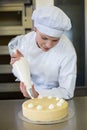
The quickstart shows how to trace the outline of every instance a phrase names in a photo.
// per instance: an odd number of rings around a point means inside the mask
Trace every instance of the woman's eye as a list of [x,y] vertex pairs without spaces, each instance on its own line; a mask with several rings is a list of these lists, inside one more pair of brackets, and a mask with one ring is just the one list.
[[43,37],[42,38],[43,40],[47,40],[47,38]]
[[53,42],[57,42],[59,40],[53,40]]

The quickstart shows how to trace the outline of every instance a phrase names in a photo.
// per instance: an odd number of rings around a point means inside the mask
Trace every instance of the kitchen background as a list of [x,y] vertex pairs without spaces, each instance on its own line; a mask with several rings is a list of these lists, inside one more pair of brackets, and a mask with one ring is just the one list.
[[77,63],[77,75],[76,88],[75,95],[77,96],[81,95],[85,95],[87,94],[86,90],[87,82],[87,67],[86,69],[87,63],[87,51],[86,53],[87,47],[87,4],[87,0],[42,0],[0,0],[0,99],[23,98],[22,94],[20,92],[19,87],[19,83],[17,82],[15,82],[15,78],[12,73],[11,70],[11,65],[9,64],[10,60],[10,58],[7,45],[8,45],[8,42],[14,37],[21,34],[24,34],[32,30],[33,28],[33,24],[31,20],[31,16],[34,9],[39,7],[40,6],[47,5],[47,4],[51,5],[55,4],[54,5],[59,7],[71,18],[72,24],[72,29],[67,33],[68,32],[64,33],[70,38],[74,45],[77,53],[78,62]]

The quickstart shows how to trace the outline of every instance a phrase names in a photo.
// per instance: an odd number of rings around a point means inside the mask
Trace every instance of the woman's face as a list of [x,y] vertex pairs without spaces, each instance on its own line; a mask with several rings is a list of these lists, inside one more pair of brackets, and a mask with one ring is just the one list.
[[57,38],[46,35],[41,33],[35,28],[36,36],[36,40],[38,47],[42,49],[43,51],[47,51],[52,48],[57,44],[58,44],[58,42],[60,38]]

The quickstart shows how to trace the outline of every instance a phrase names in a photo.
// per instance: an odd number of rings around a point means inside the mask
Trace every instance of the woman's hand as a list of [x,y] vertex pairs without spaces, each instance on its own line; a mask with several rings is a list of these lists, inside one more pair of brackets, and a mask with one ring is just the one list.
[[[24,97],[31,98],[28,94],[26,88],[26,87],[23,82],[20,82],[20,89]],[[35,91],[34,85],[32,85],[32,93],[33,91],[34,98],[38,97],[39,94]]]
[[15,63],[15,61],[19,60],[21,56],[22,58],[23,56],[23,54],[18,50],[16,50],[16,52],[12,54],[11,58],[10,63],[11,64]]

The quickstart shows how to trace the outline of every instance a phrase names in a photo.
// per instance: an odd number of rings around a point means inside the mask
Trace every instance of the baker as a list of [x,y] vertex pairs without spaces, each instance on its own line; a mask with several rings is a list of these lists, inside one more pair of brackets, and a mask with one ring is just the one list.
[[[11,56],[11,62],[9,63],[13,64],[15,61],[20,59],[20,57],[24,57],[28,60],[30,68],[30,73],[32,84],[32,90],[35,98],[39,95],[44,96],[52,96],[67,99],[69,99],[73,97],[75,88],[77,71],[76,66],[77,58],[75,49],[72,43],[69,39],[63,32],[67,31],[71,29],[71,22],[69,17],[59,8],[55,6],[44,6],[46,7],[42,7],[35,10],[34,11],[32,15],[32,19],[34,23],[34,31],[32,31],[24,35],[21,35],[16,37],[10,41],[8,45],[10,54]],[[20,82],[20,89],[24,96],[26,97],[30,97],[28,93],[27,92],[25,84],[22,82]],[[15,70],[13,66],[12,70],[13,74],[18,78],[17,72]],[[16,54],[14,51],[15,47],[16,49]]]

